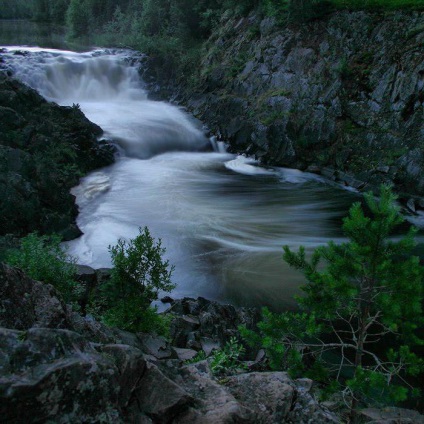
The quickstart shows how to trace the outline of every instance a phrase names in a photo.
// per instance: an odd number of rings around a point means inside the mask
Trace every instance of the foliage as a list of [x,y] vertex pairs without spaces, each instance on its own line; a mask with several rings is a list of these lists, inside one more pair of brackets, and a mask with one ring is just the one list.
[[124,330],[134,332],[153,333],[167,337],[169,336],[170,328],[170,321],[172,317],[165,315],[158,314],[157,309],[149,306],[147,308],[143,299],[138,298],[131,301],[125,300],[120,301],[114,306],[104,312],[101,317],[105,324],[115,327],[118,327]]
[[64,24],[67,11],[70,4],[70,0],[33,0],[33,15],[33,19],[37,21],[47,22],[51,22],[57,24]]
[[272,368],[289,369],[294,373],[303,372],[318,373],[321,380],[326,381],[331,377],[345,386],[344,393],[354,399],[351,405],[353,409],[359,400],[378,403],[405,400],[410,388],[405,376],[418,374],[422,368],[422,362],[411,350],[414,345],[423,344],[416,335],[416,331],[422,323],[423,269],[417,257],[411,256],[416,229],[411,228],[406,236],[397,241],[390,238],[392,231],[404,221],[394,203],[395,197],[388,187],[383,186],[378,201],[369,192],[365,197],[370,216],[366,215],[360,203],[355,203],[351,208],[348,217],[344,219],[343,230],[349,241],[339,245],[332,242],[315,250],[310,260],[306,259],[305,249],[301,247],[297,253],[291,251],[288,247],[284,246],[284,259],[293,267],[303,272],[308,282],[303,288],[304,296],[297,299],[303,311],[276,314],[264,309],[259,335],[243,330],[243,334],[251,344],[257,343],[266,348]]
[[147,303],[157,300],[159,291],[170,292],[176,285],[170,281],[173,270],[172,266],[168,271],[169,265],[169,261],[164,261],[162,257],[166,251],[162,246],[161,238],[156,243],[149,230],[146,226],[144,229],[139,228],[139,235],[128,242],[120,238],[115,246],[109,246],[109,250],[112,260],[114,266],[110,282],[112,286],[107,288],[113,290],[108,293],[112,302],[121,299],[135,297],[143,299]]
[[21,19],[30,18],[33,12],[31,3],[26,0],[0,0],[0,19]]
[[192,358],[185,361],[185,364],[193,364],[207,359],[207,357],[204,351],[202,350],[200,351],[198,351],[196,355]]
[[212,359],[210,364],[211,370],[214,375],[221,375],[230,374],[236,370],[242,368],[240,357],[244,354],[245,350],[242,344],[240,344],[234,336],[226,344],[223,349],[215,350],[212,355]]
[[76,260],[62,249],[60,244],[61,240],[58,235],[44,236],[40,236],[36,233],[31,233],[21,239],[20,249],[11,250],[6,258],[6,262],[23,270],[30,277],[48,284],[52,284],[63,296],[67,302],[76,300],[78,293],[78,285],[74,279],[76,268],[75,266]]
[[147,227],[139,230],[139,235],[133,239],[126,241],[120,238],[117,244],[109,247],[114,267],[110,279],[104,283],[100,289],[101,293],[101,308],[104,312],[102,314],[106,323],[125,329],[133,331],[155,331],[163,333],[167,325],[166,319],[156,314],[156,310],[150,307],[151,302],[157,300],[159,291],[168,292],[174,288],[175,284],[171,282],[173,267],[169,267],[169,261],[162,259],[166,249],[162,248],[160,239],[156,242],[150,233]]

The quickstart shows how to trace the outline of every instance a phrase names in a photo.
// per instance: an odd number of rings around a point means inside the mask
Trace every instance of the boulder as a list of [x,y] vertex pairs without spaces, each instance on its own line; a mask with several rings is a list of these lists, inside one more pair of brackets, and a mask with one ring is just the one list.
[[68,328],[70,324],[67,307],[60,299],[56,290],[53,286],[32,280],[17,268],[13,268],[0,262],[0,326],[12,329],[23,330],[27,330],[33,327],[56,328]]
[[112,423],[121,422],[118,406],[119,385],[117,385],[119,376],[117,368],[109,358],[96,352],[89,342],[75,332],[64,330],[36,328],[23,332],[1,328],[0,333],[1,358],[0,363],[0,414],[2,421],[13,424],[55,421],[54,422],[91,423],[99,422]]

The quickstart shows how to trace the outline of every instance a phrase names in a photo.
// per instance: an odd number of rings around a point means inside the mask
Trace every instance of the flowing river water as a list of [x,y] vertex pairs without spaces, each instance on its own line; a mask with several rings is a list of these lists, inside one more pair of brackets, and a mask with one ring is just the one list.
[[[211,141],[207,139],[195,121],[181,109],[168,103],[149,100],[134,61],[128,59],[129,52],[98,51],[85,53],[35,48],[8,47],[7,62],[14,70],[16,77],[38,90],[45,98],[63,105],[79,104],[86,116],[103,128],[105,135],[118,145],[119,155],[115,164],[86,176],[74,190],[80,210],[77,223],[85,235],[67,244],[69,250],[81,263],[96,267],[107,267],[111,265],[108,248],[121,237],[128,239],[137,235],[139,227],[148,226],[154,237],[160,237],[166,250],[166,257],[175,267],[173,279],[177,286],[171,296],[200,296],[241,305],[267,305],[281,309],[293,304],[292,298],[302,281],[302,276],[288,267],[282,259],[282,245],[296,247],[303,244],[308,250],[341,237],[341,219],[357,196],[315,175],[284,168],[262,168],[251,159],[226,153],[222,148],[213,150]],[[28,50],[26,55],[12,54],[17,50]]]

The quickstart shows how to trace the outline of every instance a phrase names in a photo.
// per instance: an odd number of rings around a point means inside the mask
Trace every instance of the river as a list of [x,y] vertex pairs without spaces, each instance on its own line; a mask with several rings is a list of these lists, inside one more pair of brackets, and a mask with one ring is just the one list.
[[[303,244],[308,250],[341,237],[341,219],[358,195],[335,185],[319,176],[285,168],[262,168],[252,159],[226,153],[222,145],[218,146],[205,137],[198,123],[181,109],[168,103],[149,100],[133,60],[128,60],[129,52],[98,51],[79,53],[69,51],[9,46],[6,59],[17,77],[39,91],[45,98],[63,105],[78,104],[89,119],[101,126],[105,132],[104,136],[114,141],[120,149],[116,164],[88,175],[74,191],[80,210],[78,224],[84,235],[68,244],[69,250],[81,263],[96,267],[111,266],[108,250],[120,237],[129,238],[137,236],[139,227],[148,226],[154,236],[162,239],[167,258],[175,267],[173,279],[177,286],[171,296],[202,296],[239,305],[266,305],[280,309],[293,305],[292,296],[298,292],[303,276],[287,267],[282,258],[282,245],[288,245],[295,248]],[[26,55],[13,54],[17,50],[28,50]]]

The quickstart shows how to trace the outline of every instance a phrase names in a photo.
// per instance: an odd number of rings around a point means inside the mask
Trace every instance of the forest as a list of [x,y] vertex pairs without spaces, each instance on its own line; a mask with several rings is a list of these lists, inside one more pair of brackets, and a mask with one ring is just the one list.
[[336,10],[351,10],[364,9],[382,11],[397,9],[407,9],[422,10],[424,6],[422,0],[240,0],[89,0],[0,0],[0,19],[31,19],[38,22],[45,22],[66,26],[67,40],[78,41],[84,40],[88,44],[131,48],[142,51],[151,57],[158,67],[172,68],[174,78],[193,74],[200,60],[202,44],[207,40],[222,18],[245,16],[252,11],[266,17],[274,17],[280,25],[291,24],[300,24],[318,19]]

